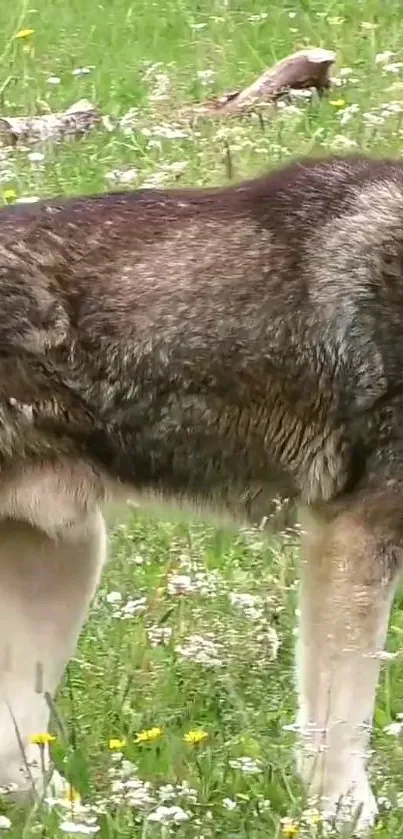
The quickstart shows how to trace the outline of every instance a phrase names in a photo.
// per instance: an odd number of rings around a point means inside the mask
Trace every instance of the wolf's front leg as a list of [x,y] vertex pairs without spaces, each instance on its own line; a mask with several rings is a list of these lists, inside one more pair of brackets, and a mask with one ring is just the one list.
[[52,539],[42,531],[24,522],[7,519],[0,521],[0,787],[17,786],[19,792],[42,792],[44,771],[49,762],[47,748],[42,749],[30,740],[35,735],[47,732],[49,717],[49,707],[46,694],[54,695],[68,659],[72,654],[104,561],[106,543],[104,522],[99,512],[95,511],[85,516],[63,532],[59,539]]
[[375,800],[370,788],[366,768],[380,658],[384,645],[391,605],[398,577],[400,548],[398,532],[391,531],[390,499],[386,499],[387,508],[383,517],[382,502],[377,498],[374,504],[368,498],[327,523],[311,514],[302,515],[301,523],[305,536],[305,554],[302,567],[300,612],[300,630],[297,656],[300,699],[299,725],[302,739],[300,761],[300,770],[309,795],[318,802],[325,815],[335,821],[336,825],[352,825],[358,833],[374,823],[377,810]]

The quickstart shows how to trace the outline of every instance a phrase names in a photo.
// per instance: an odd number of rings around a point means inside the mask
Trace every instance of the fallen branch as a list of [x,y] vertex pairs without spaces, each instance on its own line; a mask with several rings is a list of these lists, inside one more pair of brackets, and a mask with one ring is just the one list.
[[102,122],[101,116],[93,105],[86,100],[80,100],[72,105],[64,112],[31,117],[0,117],[0,142],[9,145],[26,142],[31,143],[49,141],[58,142],[68,137],[78,137],[82,136]]
[[220,116],[245,113],[253,110],[260,105],[273,102],[290,91],[312,88],[321,94],[331,86],[329,71],[336,58],[335,52],[321,48],[301,50],[283,59],[271,68],[267,70],[250,85],[242,90],[234,91],[212,100],[208,100],[191,108],[190,113],[201,116]]

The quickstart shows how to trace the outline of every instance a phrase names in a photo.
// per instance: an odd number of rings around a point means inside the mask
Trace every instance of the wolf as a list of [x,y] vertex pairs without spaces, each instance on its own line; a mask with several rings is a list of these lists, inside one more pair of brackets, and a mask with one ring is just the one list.
[[263,177],[220,188],[149,190],[47,200],[2,208],[0,221],[0,786],[23,792],[41,784],[42,770],[31,734],[47,730],[50,703],[75,646],[105,561],[107,543],[102,508],[109,498],[160,498],[226,513],[240,521],[259,522],[279,494],[296,500],[302,529],[299,635],[297,649],[300,747],[298,765],[309,794],[339,826],[354,818],[358,831],[372,825],[378,809],[366,774],[374,699],[390,610],[403,563],[403,164],[389,160],[335,157],[292,162]]

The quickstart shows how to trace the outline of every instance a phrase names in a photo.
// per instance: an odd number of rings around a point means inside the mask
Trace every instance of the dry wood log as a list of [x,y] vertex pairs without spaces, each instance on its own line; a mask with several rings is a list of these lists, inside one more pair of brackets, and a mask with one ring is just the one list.
[[186,112],[198,116],[222,116],[246,113],[256,109],[260,105],[273,102],[290,91],[311,88],[316,89],[320,95],[331,86],[329,71],[335,60],[336,54],[332,51],[320,48],[301,50],[285,58],[266,71],[247,87],[241,90],[229,92],[218,98],[204,101]]
[[14,146],[18,143],[31,143],[48,141],[59,142],[68,137],[80,137],[102,122],[101,116],[93,105],[88,100],[80,100],[72,105],[65,112],[29,117],[0,117],[0,143]]

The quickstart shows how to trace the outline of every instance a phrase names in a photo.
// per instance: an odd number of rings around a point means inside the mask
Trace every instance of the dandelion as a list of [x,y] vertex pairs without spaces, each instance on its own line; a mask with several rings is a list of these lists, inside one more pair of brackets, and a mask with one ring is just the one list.
[[329,104],[337,108],[344,108],[346,104],[345,100],[341,98],[340,99],[330,100],[329,99]]
[[303,811],[302,816],[302,820],[304,824],[310,827],[315,827],[323,822],[323,818],[321,814],[314,806]]
[[3,200],[7,203],[11,203],[16,200],[17,194],[15,190],[13,189],[6,189],[3,193]]
[[65,788],[63,792],[63,796],[64,802],[68,802],[71,804],[81,804],[81,798],[80,794],[76,788],[71,784],[67,783]]
[[299,824],[294,820],[288,817],[286,817],[281,820],[282,836],[286,839],[292,839],[298,836],[299,832]]
[[184,736],[183,739],[187,744],[193,745],[197,745],[203,742],[208,736],[208,732],[202,729],[196,729],[188,731]]
[[29,743],[36,745],[43,747],[52,743],[55,742],[56,738],[55,736],[49,733],[43,732],[45,733],[38,733],[34,734],[29,737]]
[[35,30],[30,28],[26,28],[18,31],[14,36],[15,39],[19,39],[22,40],[30,38],[33,34],[34,34]]
[[149,742],[153,742],[160,738],[163,733],[163,728],[156,726],[149,729],[146,729],[138,733],[136,736],[135,742],[138,744]]
[[126,746],[126,739],[112,738],[109,741],[108,745],[110,750],[117,750],[119,751]]

